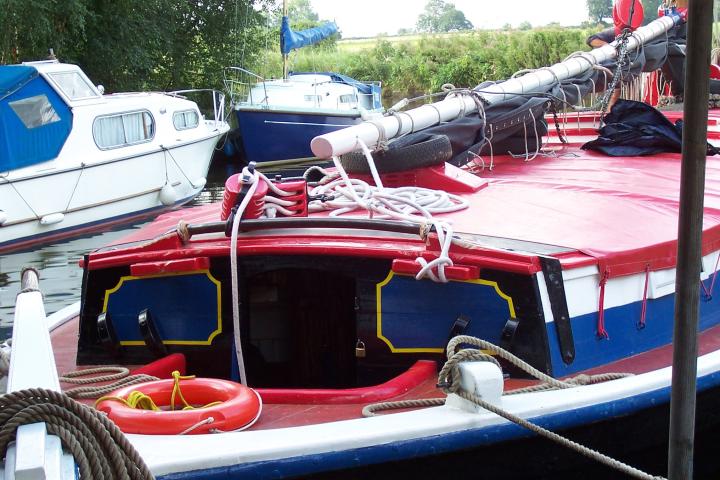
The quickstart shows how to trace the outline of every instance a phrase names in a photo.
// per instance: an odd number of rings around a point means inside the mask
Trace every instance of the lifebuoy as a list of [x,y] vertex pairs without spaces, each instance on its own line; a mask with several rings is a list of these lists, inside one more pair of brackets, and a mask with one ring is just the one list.
[[[105,413],[125,433],[156,435],[197,434],[238,430],[251,425],[258,419],[262,408],[262,401],[255,391],[239,383],[218,379],[189,377],[180,384],[178,379],[170,379],[147,382],[122,388],[99,400],[95,408]],[[125,400],[134,392],[139,392],[145,396],[150,397],[159,410],[147,410],[130,407]],[[208,405],[205,407],[177,410],[165,410],[170,406],[174,391],[190,405]],[[181,393],[177,389],[176,385],[181,386]]]

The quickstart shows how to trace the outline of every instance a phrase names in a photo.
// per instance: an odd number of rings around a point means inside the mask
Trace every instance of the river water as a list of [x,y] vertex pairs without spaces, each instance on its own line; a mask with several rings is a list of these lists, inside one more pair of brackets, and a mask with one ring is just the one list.
[[[52,244],[36,246],[24,251],[0,255],[0,341],[11,336],[15,299],[20,289],[20,273],[24,267],[33,267],[40,272],[40,287],[44,297],[46,313],[50,314],[80,299],[82,273],[79,262],[86,253],[122,238],[131,231],[140,228],[149,222],[145,222],[119,227]],[[225,180],[241,168],[221,158],[217,158],[213,161],[204,190],[190,203],[183,208],[220,201],[222,197]],[[271,171],[266,173],[282,173],[288,175],[301,174],[306,167]]]

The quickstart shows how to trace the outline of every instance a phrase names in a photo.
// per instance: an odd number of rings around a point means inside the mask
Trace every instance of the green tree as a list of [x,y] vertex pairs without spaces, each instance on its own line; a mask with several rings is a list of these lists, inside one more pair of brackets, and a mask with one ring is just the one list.
[[612,9],[613,7],[612,0],[586,0],[587,10],[588,8],[588,14],[591,20],[596,23],[602,23],[604,18],[612,17]]
[[172,0],[89,0],[93,14],[93,20],[87,27],[87,45],[78,61],[91,77],[104,84],[109,91],[152,89],[167,90],[200,87],[222,88],[222,75],[224,67],[248,62],[263,44],[264,21],[253,5],[253,0],[190,0],[179,2]]
[[223,67],[231,65],[252,64],[257,58],[261,47],[265,45],[268,31],[261,15],[266,0],[188,0],[181,2],[173,0],[0,0],[0,64],[47,58],[49,47],[61,61],[79,64],[93,80],[103,84],[108,92],[131,90],[159,90],[198,87],[222,88]]
[[0,0],[0,63],[16,63],[22,61],[38,60],[47,58],[50,47],[54,50],[55,55],[74,60],[85,45],[86,25],[92,15],[87,8],[87,0],[66,0],[61,2],[42,0]]
[[522,21],[518,26],[518,30],[524,31],[527,30],[531,30],[532,28],[532,24],[528,21]]
[[316,23],[320,21],[318,14],[313,9],[309,0],[291,0],[288,4],[288,16],[292,22]]
[[658,8],[663,2],[663,0],[643,0],[644,12],[644,19],[643,24],[646,24],[658,18]]
[[466,19],[464,13],[456,8],[454,4],[445,2],[444,0],[429,0],[425,7],[425,12],[418,17],[417,26],[417,31],[431,33],[446,32],[462,30],[468,30],[473,28],[472,23]]

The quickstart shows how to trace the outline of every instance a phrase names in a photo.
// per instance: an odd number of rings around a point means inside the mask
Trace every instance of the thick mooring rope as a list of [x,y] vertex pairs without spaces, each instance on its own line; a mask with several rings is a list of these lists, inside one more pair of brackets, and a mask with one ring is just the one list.
[[[461,388],[459,364],[466,361],[489,361],[499,366],[498,360],[485,352],[489,351],[509,362],[529,374],[545,382],[541,385],[510,391],[507,395],[543,390],[571,388],[626,377],[632,374],[612,373],[596,375],[582,375],[563,381],[557,380],[544,374],[511,353],[489,342],[470,336],[456,336],[449,342],[446,351],[448,359],[438,375],[438,385],[445,394],[454,394],[533,432],[632,477],[644,480],[665,480],[664,477],[651,475],[587,447],[574,442],[484,400],[478,396]],[[383,410],[402,409],[445,405],[445,398],[435,398],[371,404],[363,408],[363,415],[367,417],[376,416],[375,412]],[[478,348],[456,350],[460,345],[471,345]]]
[[48,433],[59,436],[63,445],[75,457],[81,479],[96,479],[141,480],[154,478],[152,474],[138,453],[119,429],[106,416],[91,408],[75,401],[64,394],[46,389],[35,388],[18,391],[0,396],[0,454],[4,456],[9,444],[15,437],[17,428],[22,425],[45,422]]
[[[143,374],[131,375],[128,369],[124,367],[107,366],[75,371],[64,374],[59,378],[60,382],[82,385],[86,386],[77,387],[64,392],[67,396],[74,399],[95,399],[108,394],[122,387],[133,385],[149,381],[159,380],[153,376]],[[114,380],[114,382],[103,386],[88,386],[91,384],[105,382]]]

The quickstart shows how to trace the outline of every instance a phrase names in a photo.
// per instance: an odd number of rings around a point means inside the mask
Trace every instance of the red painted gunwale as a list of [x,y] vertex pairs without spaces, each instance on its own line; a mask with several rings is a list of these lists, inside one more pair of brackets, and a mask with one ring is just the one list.
[[[360,418],[363,405],[381,400],[391,401],[427,398],[443,398],[444,394],[436,388],[437,377],[435,366],[428,362],[413,367],[400,381],[390,381],[380,386],[336,391],[330,390],[264,390],[259,390],[264,403],[262,415],[252,429],[267,429],[307,425],[356,418]],[[672,345],[668,345],[579,373],[593,374],[615,372],[639,374],[670,366],[672,362]],[[61,374],[79,369],[75,361],[77,350],[78,318],[74,318],[50,332],[58,373]],[[720,349],[720,325],[699,333],[699,356]],[[509,378],[505,382],[505,392],[538,383],[531,380]],[[67,390],[78,385],[64,384],[60,388]],[[86,365],[81,368],[91,368],[94,366]],[[84,403],[92,405],[91,399]]]

